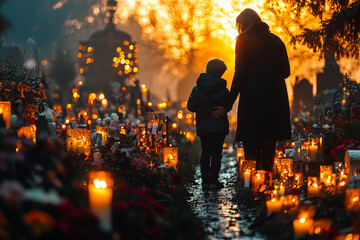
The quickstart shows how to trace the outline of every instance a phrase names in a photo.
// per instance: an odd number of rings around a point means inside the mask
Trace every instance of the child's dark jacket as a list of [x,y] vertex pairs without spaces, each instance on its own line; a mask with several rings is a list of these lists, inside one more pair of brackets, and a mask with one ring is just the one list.
[[228,118],[226,114],[219,118],[215,119],[210,119],[210,114],[215,110],[214,107],[222,105],[229,92],[226,86],[227,84],[225,80],[221,78],[211,74],[205,73],[201,73],[190,95],[188,100],[187,105],[188,110],[192,112],[196,112],[196,128],[198,136],[217,135],[227,135],[229,132],[229,123]]

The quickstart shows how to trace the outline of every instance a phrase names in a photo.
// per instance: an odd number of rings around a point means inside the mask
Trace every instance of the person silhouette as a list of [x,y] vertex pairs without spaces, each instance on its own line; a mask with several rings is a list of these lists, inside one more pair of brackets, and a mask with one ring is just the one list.
[[290,67],[286,48],[281,39],[269,31],[269,26],[264,22],[254,10],[247,8],[240,13],[236,20],[236,24],[239,34],[236,41],[235,55],[235,72],[229,95],[222,105],[215,107],[215,111],[211,114],[210,118],[216,118],[220,117],[231,110],[236,98],[240,94],[237,116],[237,129],[235,141],[242,141],[244,146],[245,159],[250,160],[256,160],[257,164],[257,169],[262,169],[271,172],[273,164],[275,151],[276,141],[291,139],[290,114],[288,97],[285,80],[290,74]]

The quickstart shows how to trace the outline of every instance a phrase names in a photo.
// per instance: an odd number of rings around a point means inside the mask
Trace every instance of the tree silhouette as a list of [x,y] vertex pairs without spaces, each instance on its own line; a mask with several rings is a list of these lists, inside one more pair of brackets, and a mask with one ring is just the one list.
[[49,77],[54,80],[55,83],[59,85],[61,92],[62,96],[66,98],[67,98],[70,93],[71,85],[74,81],[77,75],[76,67],[75,62],[68,52],[66,51],[56,50],[54,54],[51,63],[52,61],[52,68],[49,74]]
[[[319,22],[318,26],[311,27],[305,26],[303,32],[291,38],[293,44],[299,43],[306,46],[315,51],[324,51],[334,56],[338,59],[342,57],[350,57],[359,58],[360,41],[360,0],[348,0],[344,1],[338,0],[324,0],[320,1],[314,0],[283,0],[284,4],[289,6],[299,19],[300,18],[309,13],[316,18]],[[267,0],[267,2],[276,2],[273,0]]]

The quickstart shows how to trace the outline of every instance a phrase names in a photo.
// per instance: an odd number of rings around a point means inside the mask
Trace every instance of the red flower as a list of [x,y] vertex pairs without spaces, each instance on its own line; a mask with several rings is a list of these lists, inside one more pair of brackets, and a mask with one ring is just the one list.
[[345,144],[350,144],[348,145],[353,144],[354,144],[355,140],[353,139],[349,140],[343,140],[342,142]]

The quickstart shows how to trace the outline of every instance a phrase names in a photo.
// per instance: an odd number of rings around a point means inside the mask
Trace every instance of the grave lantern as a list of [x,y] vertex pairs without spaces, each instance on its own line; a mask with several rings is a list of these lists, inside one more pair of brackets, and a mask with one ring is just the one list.
[[271,171],[259,170],[255,171],[251,171],[251,187],[253,191],[257,191],[261,192],[265,190],[266,190],[267,186],[271,186],[272,184],[272,176]]
[[312,219],[304,218],[300,218],[298,219],[294,219],[293,222],[293,226],[294,234],[296,237],[303,236],[308,234],[312,231],[314,224],[314,220]]
[[11,115],[11,102],[7,101],[0,101],[0,117],[1,115],[5,123],[6,128],[9,129],[10,129]]
[[317,235],[321,235],[325,233],[329,232],[332,224],[332,220],[330,219],[318,219],[314,221],[313,233],[311,234]]
[[344,163],[344,167],[346,175],[350,177],[349,178],[355,177],[359,174],[360,166],[360,150],[346,150],[345,154]]
[[307,153],[308,161],[309,162],[322,162],[323,160],[323,135],[321,132],[319,127],[315,124],[312,127],[312,131],[309,135],[308,140],[309,144]]
[[157,135],[157,132],[162,129],[162,123],[164,116],[163,118],[163,113],[159,112],[146,112],[145,121],[145,126],[146,132],[150,132],[150,134],[155,135]]
[[91,138],[92,134],[91,130],[81,129],[68,129],[67,132],[67,138],[66,140],[67,150],[76,151],[80,153],[84,153],[88,156],[91,152]]
[[301,173],[294,173],[294,186],[295,184],[297,188],[298,186],[298,188],[303,185],[303,174]]
[[283,197],[272,197],[271,199],[266,201],[267,212],[269,216],[272,212],[278,212],[282,210],[283,204]]
[[241,163],[244,159],[245,161],[245,158],[244,149],[242,145],[241,146],[237,148],[237,161],[240,166],[241,166]]
[[163,160],[165,165],[169,167],[173,167],[173,168],[177,169],[178,161],[178,148],[176,147],[164,147],[163,150]]
[[285,196],[284,197],[283,203],[284,207],[284,211],[289,212],[293,211],[297,209],[299,205],[299,196],[297,195],[287,195]]
[[242,164],[242,172],[241,174],[244,179],[244,187],[250,187],[251,173],[251,172],[256,170],[256,161],[254,160],[244,160]]
[[345,208],[349,211],[355,211],[360,210],[360,188],[355,188],[357,189],[346,189],[345,196]]
[[102,135],[102,145],[104,146],[106,144],[107,136],[107,127],[96,127],[96,133],[101,133]]
[[333,169],[332,165],[321,165],[320,168],[320,183],[323,183],[328,186],[329,185],[331,185],[331,180],[330,182],[328,181],[332,179],[332,173]]
[[281,158],[279,157],[275,157],[274,159],[273,170],[274,174],[282,173],[281,172]]
[[308,195],[318,195],[320,192],[320,188],[318,180],[318,177],[308,177],[307,187],[307,191]]
[[292,159],[282,158],[284,159],[280,159],[281,173],[280,171],[281,177],[281,179],[285,179],[293,175],[293,170],[292,172],[293,166],[293,161]]
[[103,231],[110,232],[112,227],[111,220],[111,209],[113,194],[113,178],[111,172],[99,171],[91,171],[88,175],[89,205],[90,209],[93,214],[98,217],[100,227]]

